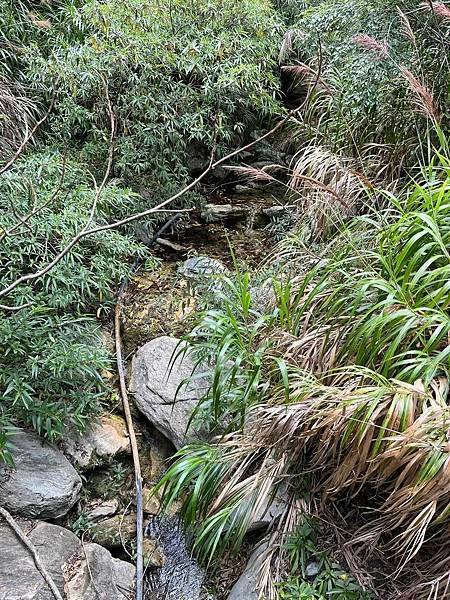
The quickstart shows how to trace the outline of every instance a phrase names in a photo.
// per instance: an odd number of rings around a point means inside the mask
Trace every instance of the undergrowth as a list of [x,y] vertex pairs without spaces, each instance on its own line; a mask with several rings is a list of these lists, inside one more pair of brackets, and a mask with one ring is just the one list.
[[[200,322],[209,324],[190,338],[195,347],[207,350],[215,367],[208,418],[226,415],[233,420],[234,432],[215,444],[182,448],[159,486],[166,486],[166,503],[182,498],[184,520],[194,531],[194,547],[204,560],[210,561],[214,553],[237,550],[262,506],[281,486],[287,487],[288,506],[275,534],[282,540],[295,529],[298,517],[307,509],[297,491],[302,478],[308,480],[307,504],[353,495],[363,486],[374,490],[377,501],[367,523],[353,536],[352,548],[383,547],[392,561],[388,568],[397,575],[405,570],[413,581],[407,591],[412,597],[427,598],[430,591],[443,594],[448,570],[448,543],[435,548],[435,560],[441,568],[416,579],[410,574],[423,563],[421,549],[443,534],[448,524],[450,497],[446,480],[450,463],[448,436],[449,411],[450,329],[449,307],[450,165],[445,153],[436,153],[434,161],[395,195],[389,191],[379,196],[382,208],[340,223],[312,252],[309,247],[296,246],[286,259],[285,248],[273,265],[273,298],[269,308],[254,314],[241,308],[250,306],[249,276],[240,274],[220,310],[207,311]],[[290,582],[300,595],[306,582]],[[240,316],[231,325],[230,315]]]

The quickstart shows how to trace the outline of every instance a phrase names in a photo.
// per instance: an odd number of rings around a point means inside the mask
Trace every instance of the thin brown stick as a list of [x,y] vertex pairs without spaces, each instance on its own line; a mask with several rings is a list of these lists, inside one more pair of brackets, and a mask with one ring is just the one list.
[[143,559],[143,514],[142,491],[142,479],[139,455],[136,436],[133,424],[128,396],[123,363],[122,348],[120,315],[123,292],[121,291],[119,295],[115,310],[115,342],[117,366],[119,378],[121,397],[130,440],[135,475],[136,495],[136,600],[142,600],[143,596],[143,574],[144,570]]
[[22,543],[26,546],[33,558],[37,569],[40,573],[47,584],[56,600],[64,600],[56,585],[45,567],[35,547],[22,530],[10,513],[4,508],[0,506],[0,513]]

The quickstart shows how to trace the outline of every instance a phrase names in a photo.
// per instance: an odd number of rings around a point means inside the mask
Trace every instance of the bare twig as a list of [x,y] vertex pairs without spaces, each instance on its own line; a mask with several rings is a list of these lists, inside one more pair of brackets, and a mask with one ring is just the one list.
[[0,304],[0,309],[9,312],[16,312],[28,307],[32,306],[32,302],[28,302],[21,305],[15,306],[11,306]]
[[123,292],[121,289],[115,309],[115,341],[117,365],[123,407],[131,445],[133,462],[135,474],[136,496],[136,600],[142,600],[143,596],[143,574],[144,570],[143,557],[143,514],[142,491],[142,479],[137,441],[132,419],[128,397],[123,363],[121,333],[120,315]]
[[55,101],[56,95],[56,84],[55,84],[50,104],[47,110],[41,119],[38,120],[31,130],[26,132],[24,138],[16,151],[9,161],[4,165],[0,169],[0,175],[7,171],[16,161],[20,156],[28,143],[32,138],[36,132],[39,127],[45,122],[53,109]]
[[10,513],[4,508],[0,506],[0,513],[19,539],[27,548],[33,557],[36,567],[46,582],[56,600],[64,600],[56,585],[45,567],[35,547],[22,530]]

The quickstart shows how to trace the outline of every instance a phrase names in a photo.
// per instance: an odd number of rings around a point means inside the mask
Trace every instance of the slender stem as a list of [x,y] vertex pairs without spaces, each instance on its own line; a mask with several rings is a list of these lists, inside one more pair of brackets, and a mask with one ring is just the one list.
[[47,584],[56,600],[63,600],[63,597],[57,587],[44,565],[35,547],[22,530],[10,513],[4,508],[0,506],[0,513],[19,539],[27,548],[33,557],[36,567]]
[[136,544],[137,548],[136,553],[136,600],[143,600],[143,594],[143,519],[142,486],[142,479],[139,455],[135,431],[133,425],[124,372],[122,348],[120,314],[122,295],[122,290],[119,295],[115,310],[115,338],[116,356],[122,402],[130,440],[135,475],[136,497]]

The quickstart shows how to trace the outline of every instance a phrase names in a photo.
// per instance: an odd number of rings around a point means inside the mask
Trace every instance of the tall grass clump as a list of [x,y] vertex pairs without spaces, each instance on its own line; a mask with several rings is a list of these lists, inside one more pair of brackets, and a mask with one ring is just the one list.
[[[352,549],[383,548],[391,574],[404,573],[407,597],[426,598],[431,594],[444,594],[449,573],[448,542],[433,546],[433,539],[442,539],[448,526],[450,493],[447,483],[450,465],[449,426],[450,319],[449,308],[450,268],[450,163],[444,154],[436,153],[435,160],[396,195],[386,192],[379,201],[382,208],[343,224],[312,252],[306,247],[289,254],[288,278],[275,283],[274,306],[265,334],[272,342],[263,357],[264,384],[247,412],[244,427],[213,445],[182,449],[160,485],[166,485],[168,502],[181,496],[186,520],[196,531],[196,546],[202,557],[224,548],[236,549],[262,503],[283,486],[287,497],[286,510],[271,537],[273,547],[283,548],[283,539],[299,525],[299,515],[315,506],[318,512],[332,501],[352,498],[364,489],[371,499],[367,518],[353,536]],[[431,568],[427,560],[430,549],[439,569]],[[214,453],[214,461],[193,458]],[[386,585],[386,597],[395,592]],[[283,360],[283,369],[272,367]],[[226,402],[226,388],[221,398]]]

